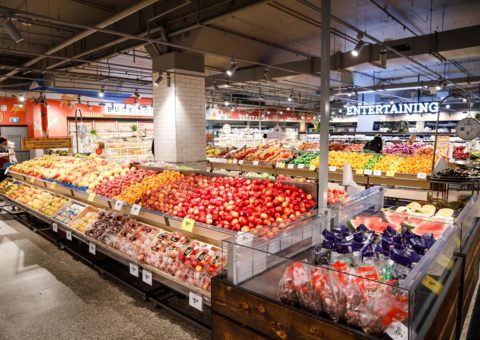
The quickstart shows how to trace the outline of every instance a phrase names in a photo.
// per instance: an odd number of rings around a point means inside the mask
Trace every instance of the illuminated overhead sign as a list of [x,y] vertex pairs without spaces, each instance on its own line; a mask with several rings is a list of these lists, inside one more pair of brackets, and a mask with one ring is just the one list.
[[383,115],[402,114],[425,113],[438,113],[439,109],[439,102],[424,102],[422,103],[400,103],[388,104],[370,105],[348,106],[346,115]]

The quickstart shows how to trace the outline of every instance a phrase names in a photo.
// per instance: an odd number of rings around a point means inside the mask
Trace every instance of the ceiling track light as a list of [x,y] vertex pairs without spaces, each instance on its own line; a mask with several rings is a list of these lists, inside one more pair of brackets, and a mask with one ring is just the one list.
[[271,81],[271,78],[269,73],[269,69],[270,68],[266,67],[265,66],[263,74],[264,78],[264,80],[269,81]]
[[133,92],[134,97],[138,99],[142,98],[141,97],[141,95],[138,91],[138,89],[134,89],[136,90]]
[[8,18],[3,21],[2,25],[4,29],[13,41],[16,43],[23,41],[23,38],[20,32],[11,21],[11,18]]
[[351,52],[352,56],[357,57],[361,52],[365,45],[365,43],[363,40],[363,34],[359,33],[357,37],[358,41],[358,42],[354,48]]
[[294,90],[292,88],[290,96],[286,99],[290,102],[294,101],[293,100],[294,94]]
[[105,94],[104,91],[104,86],[102,86],[100,92],[99,90],[98,96],[101,98],[103,98]]
[[21,93],[18,97],[18,99],[20,102],[24,102],[25,100],[25,96],[22,94]]
[[163,79],[162,75],[160,73],[159,75],[155,81],[154,80],[153,84],[158,87]]
[[238,68],[238,65],[236,64],[234,59],[232,58],[230,67],[227,71],[226,69],[226,74],[228,77],[232,77],[235,72]]

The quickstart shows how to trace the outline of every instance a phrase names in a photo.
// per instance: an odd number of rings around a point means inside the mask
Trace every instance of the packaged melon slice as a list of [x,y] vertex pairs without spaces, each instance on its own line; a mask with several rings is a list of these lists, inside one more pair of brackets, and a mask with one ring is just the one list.
[[434,215],[436,211],[436,208],[432,205],[424,205],[420,210],[423,215],[430,217]]
[[454,210],[449,208],[443,208],[437,211],[439,212],[436,213],[436,217],[447,218],[449,218],[453,216],[454,212]]

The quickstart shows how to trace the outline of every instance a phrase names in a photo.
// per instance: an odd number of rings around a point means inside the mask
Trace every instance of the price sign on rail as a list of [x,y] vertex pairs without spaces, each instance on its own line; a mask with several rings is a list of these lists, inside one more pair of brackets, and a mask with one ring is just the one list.
[[242,160],[238,160],[238,164],[243,165],[244,161]]
[[373,176],[381,176],[382,175],[382,171],[380,170],[374,170],[373,172]]
[[50,184],[50,188],[53,189],[55,189],[56,185],[56,182],[51,182]]
[[130,214],[133,215],[138,216],[141,209],[141,206],[137,204],[133,204],[131,210]]
[[91,192],[88,197],[88,200],[89,202],[93,202],[95,198],[96,194],[95,192]]
[[259,161],[254,161],[253,164],[254,166],[258,166],[259,165]]
[[285,164],[282,162],[277,162],[276,165],[277,168],[285,168]]
[[337,168],[335,166],[331,166],[327,169],[331,172],[335,172]]
[[395,177],[395,171],[391,170],[390,170],[386,172],[386,176],[389,177]]
[[72,232],[70,231],[66,231],[66,239],[70,241],[72,241]]
[[370,169],[366,169],[365,171],[364,169],[364,174],[367,175],[372,175],[372,170]]
[[303,169],[305,166],[305,164],[298,164],[298,168],[301,169]]
[[420,173],[417,174],[417,178],[420,179],[425,179],[427,178],[427,174],[425,173],[420,172]]
[[121,210],[124,203],[122,200],[118,200],[115,202],[114,209],[117,210]]
[[92,255],[96,255],[96,247],[95,243],[89,243],[89,253],[94,254]]
[[317,168],[313,165],[309,167],[310,172],[311,171],[315,171],[316,169]]
[[195,223],[195,220],[188,218],[184,218],[181,225],[181,229],[191,232],[192,232],[193,227]]
[[289,169],[293,169],[294,168],[294,164],[288,164],[287,168]]
[[33,184],[35,179],[34,177],[30,177],[30,183]]
[[151,272],[144,269],[142,271],[142,281],[151,286],[154,283],[152,282],[153,276]]
[[58,224],[54,222],[53,224],[52,222],[52,228],[53,232],[58,233]]
[[137,264],[131,263],[129,265],[129,270],[130,274],[136,277],[139,277],[139,269]]
[[356,169],[356,174],[359,175],[363,175],[364,174],[364,170],[362,169]]
[[192,292],[190,292],[189,295],[189,305],[194,308],[200,311],[203,311],[203,300],[202,296],[199,295]]

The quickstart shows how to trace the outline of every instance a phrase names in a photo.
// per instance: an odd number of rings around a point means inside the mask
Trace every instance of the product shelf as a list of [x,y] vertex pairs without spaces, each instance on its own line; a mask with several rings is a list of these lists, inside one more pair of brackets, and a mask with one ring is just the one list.
[[[211,297],[211,293],[184,282],[170,275],[165,273],[154,267],[138,260],[123,253],[116,249],[87,236],[76,229],[55,219],[14,200],[3,194],[0,194],[0,197],[11,204],[13,204],[21,210],[51,225],[56,222],[58,230],[67,231],[71,232],[72,237],[86,244],[95,244],[97,253],[99,252],[109,257],[126,266],[128,266],[132,263],[137,265],[140,271],[147,270],[153,274],[153,279],[186,296],[187,296],[192,292],[201,295],[203,298],[203,303],[210,306]],[[79,204],[87,208],[89,207],[85,203],[77,201],[73,201],[74,203]],[[75,218],[69,223],[72,223],[77,218]]]

